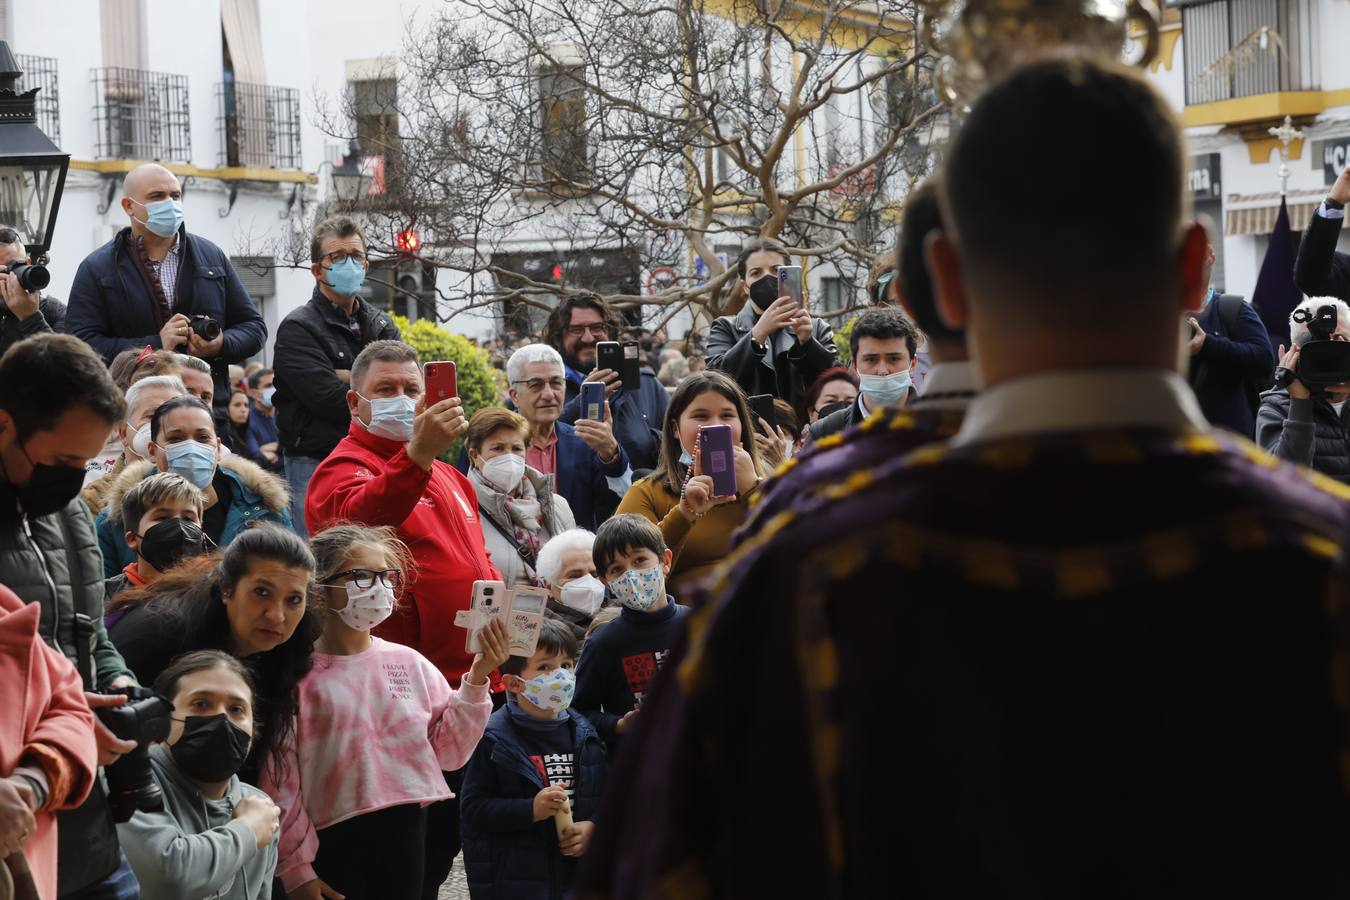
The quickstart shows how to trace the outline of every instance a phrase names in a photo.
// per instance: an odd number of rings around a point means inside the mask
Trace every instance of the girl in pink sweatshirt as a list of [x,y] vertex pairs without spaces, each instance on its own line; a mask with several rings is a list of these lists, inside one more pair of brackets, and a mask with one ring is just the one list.
[[266,766],[262,787],[282,809],[278,872],[290,898],[326,898],[421,897],[428,805],[452,797],[442,773],[459,769],[467,762],[483,733],[493,707],[488,695],[489,674],[508,658],[508,639],[501,622],[483,633],[484,653],[478,654],[457,692],[430,662],[413,649],[373,637],[369,632],[392,613],[411,560],[408,550],[391,529],[340,524],[315,536],[310,543],[317,562],[317,593],[326,608],[323,635],[315,645],[314,668],[299,685],[299,709],[294,740],[282,748],[279,767]]

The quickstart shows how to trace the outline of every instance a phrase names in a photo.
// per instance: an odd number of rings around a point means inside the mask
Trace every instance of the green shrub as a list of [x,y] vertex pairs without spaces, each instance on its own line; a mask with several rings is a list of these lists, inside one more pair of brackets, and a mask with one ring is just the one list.
[[[416,349],[421,362],[440,361],[454,361],[456,365],[458,390],[466,416],[471,418],[480,409],[502,405],[500,399],[505,387],[505,374],[491,365],[489,353],[475,346],[465,337],[450,332],[425,319],[412,322],[400,315],[392,315],[404,341]],[[452,463],[458,459],[462,441],[453,445],[443,458]]]
[[834,341],[838,353],[839,365],[847,367],[851,362],[851,355],[850,340],[851,332],[859,316],[854,316],[834,331]]

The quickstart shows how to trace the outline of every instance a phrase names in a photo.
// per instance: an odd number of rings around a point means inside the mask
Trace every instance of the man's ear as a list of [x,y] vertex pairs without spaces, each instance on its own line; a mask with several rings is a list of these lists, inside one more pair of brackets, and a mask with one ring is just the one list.
[[948,233],[934,230],[925,240],[925,257],[933,287],[938,315],[950,329],[964,329],[968,323],[968,312],[960,263],[955,244]]
[[346,395],[346,398],[350,413],[355,418],[359,418],[359,405],[360,399],[355,391],[349,389]]
[[673,561],[673,552],[671,549],[667,548],[664,552],[661,559],[662,570],[663,576],[668,576],[671,570]]
[[1210,251],[1210,246],[1207,232],[1202,223],[1193,222],[1186,230],[1182,239],[1179,274],[1182,290],[1182,311],[1193,312],[1198,311],[1203,305],[1209,287],[1205,272],[1209,267],[1208,259]]
[[9,412],[0,408],[0,450],[7,449],[15,443],[17,439],[17,430],[13,419]]

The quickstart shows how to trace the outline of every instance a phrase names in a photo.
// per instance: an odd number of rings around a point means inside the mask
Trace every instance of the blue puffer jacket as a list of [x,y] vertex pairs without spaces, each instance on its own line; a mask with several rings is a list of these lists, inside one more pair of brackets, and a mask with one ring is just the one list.
[[[221,458],[218,471],[232,480],[231,503],[218,544],[223,547],[255,521],[268,521],[290,528],[289,499],[285,484],[276,476],[266,472],[258,466],[236,455]],[[126,528],[121,519],[122,497],[130,487],[155,471],[150,462],[142,462],[127,467],[117,478],[104,509],[99,511],[95,524],[100,549],[102,553],[105,578],[111,578],[121,573],[127,564],[135,560],[135,555],[125,541]]]
[[[639,391],[620,391],[611,400],[611,410],[614,420],[615,437],[627,454],[637,479],[658,467],[661,433],[668,403],[669,395],[650,368],[642,367]],[[561,421],[574,426],[581,414],[580,387],[586,376],[569,366],[565,368],[566,380],[566,401],[560,417]]]
[[[559,852],[555,821],[533,822],[533,798],[546,787],[544,777],[528,758],[507,706],[492,714],[483,737],[467,767],[459,797],[463,853],[469,889],[474,900],[563,900],[579,861]],[[593,821],[604,789],[606,766],[604,746],[593,726],[576,711],[570,712],[574,735],[575,777],[573,804],[573,821]]]

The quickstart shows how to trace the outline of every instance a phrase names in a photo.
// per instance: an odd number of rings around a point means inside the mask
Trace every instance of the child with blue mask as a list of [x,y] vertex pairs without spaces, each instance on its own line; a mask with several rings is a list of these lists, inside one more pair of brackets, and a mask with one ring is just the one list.
[[572,674],[578,640],[565,625],[546,618],[542,624],[536,649],[530,657],[512,656],[499,668],[508,696],[507,704],[494,713],[466,771],[460,796],[462,843],[468,884],[471,896],[499,897],[498,885],[509,879],[513,897],[566,897],[580,857],[586,852],[607,772],[604,746],[589,719],[570,708],[575,682]]
[[587,641],[578,667],[575,706],[592,720],[613,753],[619,737],[634,725],[636,716],[689,612],[666,593],[665,580],[671,569],[673,555],[665,543],[660,529],[645,516],[623,513],[606,521],[597,532],[592,553],[599,576],[623,608],[618,618],[595,631]]

